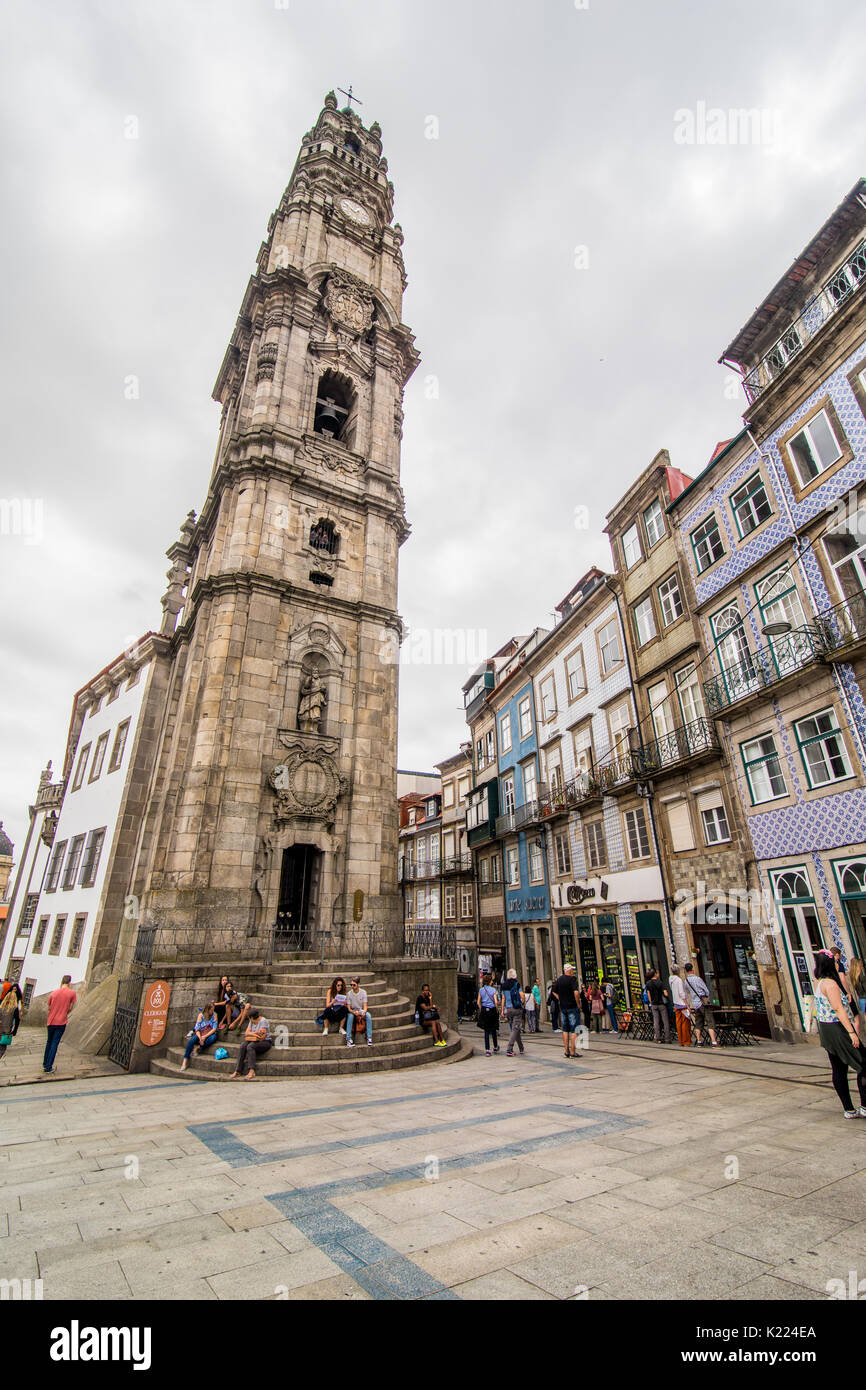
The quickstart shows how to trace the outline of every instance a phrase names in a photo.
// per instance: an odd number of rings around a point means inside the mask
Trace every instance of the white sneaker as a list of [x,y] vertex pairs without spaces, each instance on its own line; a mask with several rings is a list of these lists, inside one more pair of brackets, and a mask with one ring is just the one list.
[[350,1040],[347,1043],[347,1047],[351,1048],[355,1046],[355,1045],[354,1041]]
[[862,1106],[856,1112],[859,1117],[866,1118],[866,1107]]
[[861,1113],[861,1109],[855,1109],[851,1110],[844,1110],[844,1117],[848,1119],[853,1118],[859,1117]]
[[346,1030],[342,1027],[339,1031],[340,1036],[346,1036]]

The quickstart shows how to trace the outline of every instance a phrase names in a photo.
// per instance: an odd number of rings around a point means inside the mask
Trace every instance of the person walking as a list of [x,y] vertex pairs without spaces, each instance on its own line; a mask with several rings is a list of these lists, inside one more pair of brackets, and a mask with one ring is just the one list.
[[[854,1025],[854,1021],[832,953],[824,949],[816,954],[813,974],[816,981],[815,1000],[817,1025],[820,1042],[828,1054],[831,1068],[832,1084],[842,1104],[845,1118],[866,1117],[866,1082],[864,1078],[866,1055]],[[849,1066],[855,1071],[860,1103],[859,1109],[852,1104],[848,1079]]]
[[553,986],[559,1005],[565,1057],[570,1059],[576,1056],[576,1038],[579,1027],[580,1010],[578,996],[578,985],[574,964],[565,964],[563,975],[555,981]]
[[536,1002],[534,991],[531,989],[525,993],[525,1015],[527,1032],[532,1033],[537,1031],[537,1023]]
[[547,1002],[550,1013],[551,1023],[553,1032],[557,1033],[561,1031],[559,1026],[560,1020],[560,1008],[558,999],[554,992],[554,986],[555,982],[551,981],[548,985],[548,993]]
[[687,963],[684,968],[687,992],[695,1037],[695,1045],[700,1047],[702,1031],[707,1030],[713,1047],[719,1047],[714,1028],[714,1016],[710,1006],[711,1002],[709,989],[705,982],[695,971],[691,963]]
[[690,1013],[685,984],[683,978],[683,972],[680,967],[674,966],[669,981],[669,987],[675,1013],[675,1019],[678,1042],[681,1047],[689,1047],[691,1043],[691,1030]]
[[4,981],[2,999],[0,1003],[0,1057],[4,1056],[8,1047],[17,1033],[20,1022],[20,1005],[22,998],[22,993],[16,982]]
[[668,997],[668,992],[664,987],[657,970],[653,969],[648,974],[646,980],[646,990],[652,1015],[654,1042],[662,1042],[661,1029],[664,1024],[664,1043],[669,1044],[671,1040],[670,1022],[667,1005]]
[[71,975],[67,974],[62,977],[61,986],[50,993],[48,998],[47,1037],[43,1060],[43,1072],[50,1075],[56,1071],[54,1064],[58,1048],[71,1014],[77,1001],[77,993],[71,989]]
[[591,1007],[590,986],[589,982],[584,980],[579,992],[578,998],[583,1020],[583,1024],[588,1034],[590,1028],[592,1013]]
[[484,1030],[485,1054],[488,1058],[493,1054],[498,1055],[500,1050],[498,1041],[499,1015],[501,1004],[501,998],[494,986],[492,972],[486,972],[482,978],[482,983],[477,998],[478,1013],[477,1026]]
[[523,1007],[526,997],[519,984],[516,970],[512,969],[508,971],[502,998],[505,1009],[505,1016],[510,1027],[510,1033],[506,1056],[513,1057],[515,1044],[518,1048],[522,1057],[525,1051],[522,1038],[522,1026]]
[[616,1005],[618,1001],[618,993],[615,984],[610,980],[604,980],[603,985],[606,1011],[611,1025],[610,1029],[608,1030],[618,1034],[620,1032],[616,1014]]
[[866,968],[860,958],[854,957],[849,964],[848,977],[858,1009],[858,1016],[855,1022],[862,1042],[866,1044],[866,1032],[864,1028],[866,1012]]
[[259,1058],[273,1047],[269,1022],[258,1009],[252,1009],[250,1019],[240,1051],[236,1070],[229,1079],[237,1079],[240,1075],[244,1080],[256,1079],[255,1066]]
[[537,1031],[542,1031],[541,1024],[541,1017],[542,997],[540,983],[537,977],[532,988],[532,993],[535,999],[536,1008],[535,1013]]
[[599,1034],[602,1030],[602,1017],[605,1007],[604,997],[598,983],[593,983],[590,987],[589,991],[591,1024],[592,1030]]

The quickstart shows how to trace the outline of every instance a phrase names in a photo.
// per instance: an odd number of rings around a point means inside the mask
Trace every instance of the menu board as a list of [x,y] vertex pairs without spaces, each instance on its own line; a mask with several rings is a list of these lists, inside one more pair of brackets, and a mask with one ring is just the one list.
[[619,944],[616,935],[601,937],[602,954],[605,976],[615,985],[618,995],[622,999],[624,988],[620,961]]
[[581,979],[594,983],[598,978],[598,968],[594,940],[581,938],[579,942],[580,956]]
[[630,1003],[633,1008],[640,1008],[642,999],[642,987],[637,949],[632,945],[628,945],[624,940],[623,944],[626,966],[626,973],[630,997]]

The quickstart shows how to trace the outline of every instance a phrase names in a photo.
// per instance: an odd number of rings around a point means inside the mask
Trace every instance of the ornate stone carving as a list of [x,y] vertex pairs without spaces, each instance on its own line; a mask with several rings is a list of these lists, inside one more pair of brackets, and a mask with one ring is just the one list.
[[264,835],[261,840],[257,849],[254,872],[253,886],[260,903],[260,912],[264,911],[266,907],[267,883],[273,855],[274,844],[272,835]]
[[304,732],[321,733],[328,696],[325,683],[317,671],[312,671],[302,684],[298,712],[298,728]]
[[274,380],[275,371],[278,353],[278,348],[276,344],[265,344],[260,348],[257,362],[256,377],[257,383],[266,380]]
[[54,839],[58,821],[58,815],[56,811],[52,811],[45,816],[42,827],[40,837],[42,842],[47,846],[52,846]]
[[340,775],[334,758],[324,745],[299,739],[283,763],[273,769],[267,781],[278,799],[273,818],[277,826],[298,818],[318,819],[333,824],[337,802],[346,787],[346,779]]
[[373,298],[364,288],[361,281],[345,272],[340,271],[330,274],[325,297],[325,306],[335,328],[342,330],[357,339],[368,332],[373,322]]

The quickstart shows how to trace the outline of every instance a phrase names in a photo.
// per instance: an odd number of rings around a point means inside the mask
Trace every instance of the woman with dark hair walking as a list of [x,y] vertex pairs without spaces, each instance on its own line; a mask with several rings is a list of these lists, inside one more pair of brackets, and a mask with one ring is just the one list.
[[13,1038],[17,1033],[20,1022],[20,1006],[22,998],[22,993],[16,982],[5,981],[4,990],[0,1004],[0,1058],[4,1055]]
[[[833,1085],[842,1104],[845,1118],[866,1117],[866,1083],[863,1072],[866,1067],[866,1054],[862,1047],[832,953],[828,951],[821,951],[815,956],[814,974],[816,982],[815,999],[817,1025],[820,1042],[829,1055]],[[853,1107],[848,1080],[849,1066],[855,1072],[860,1102],[859,1108]]]
[[492,973],[488,972],[483,975],[482,984],[477,997],[478,1011],[477,1026],[484,1029],[485,1049],[485,1056],[491,1056],[491,1043],[493,1053],[499,1054],[498,1030],[501,999],[494,986]]

